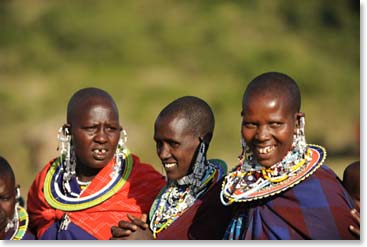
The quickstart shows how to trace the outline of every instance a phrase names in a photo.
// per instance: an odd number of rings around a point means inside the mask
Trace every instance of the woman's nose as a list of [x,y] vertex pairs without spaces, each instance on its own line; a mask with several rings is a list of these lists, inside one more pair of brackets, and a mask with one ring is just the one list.
[[159,158],[162,160],[166,159],[170,157],[170,153],[169,148],[168,146],[163,144],[164,145],[162,145],[157,149]]
[[259,126],[256,133],[256,139],[259,141],[264,141],[268,140],[270,135],[269,134],[269,130],[267,126]]
[[94,140],[99,143],[103,143],[107,142],[107,135],[104,129],[102,128],[100,128],[96,133]]

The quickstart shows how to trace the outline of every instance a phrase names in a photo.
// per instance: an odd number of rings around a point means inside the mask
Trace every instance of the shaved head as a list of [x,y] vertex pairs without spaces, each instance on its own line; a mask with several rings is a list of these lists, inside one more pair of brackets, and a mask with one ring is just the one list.
[[270,96],[284,99],[289,107],[289,109],[292,113],[296,113],[300,111],[301,103],[301,99],[300,90],[296,82],[292,78],[287,75],[277,72],[268,72],[258,76],[251,81],[247,87],[245,92],[243,96],[243,107],[247,100],[251,97],[266,96]]
[[0,157],[0,177],[9,177],[11,180],[13,184],[14,187],[15,185],[15,176],[13,171],[9,163],[6,159],[1,156]]
[[73,95],[70,99],[67,108],[67,123],[71,124],[79,114],[78,114],[81,109],[85,109],[87,106],[99,104],[101,102],[109,102],[109,103],[117,115],[117,120],[118,118],[118,109],[111,95],[105,91],[101,89],[90,87],[89,88],[85,88],[81,89],[75,93]]
[[192,96],[185,96],[175,100],[165,107],[159,114],[157,119],[162,118],[174,116],[181,116],[187,119],[189,124],[188,128],[196,135],[199,137],[207,137],[207,143],[210,142],[213,134],[215,122],[213,113],[210,106],[203,100],[199,98]]

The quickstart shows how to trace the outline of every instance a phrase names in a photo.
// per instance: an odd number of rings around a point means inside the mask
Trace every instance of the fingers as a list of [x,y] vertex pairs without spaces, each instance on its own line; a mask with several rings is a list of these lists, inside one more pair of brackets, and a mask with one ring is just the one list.
[[144,230],[148,228],[148,224],[146,223],[147,219],[147,215],[145,214],[142,215],[141,219],[140,219],[136,217],[131,215],[132,214],[127,214],[128,217],[131,221],[131,223],[135,224],[135,225],[140,227],[140,228],[144,229]]
[[350,212],[354,220],[358,225],[359,226],[349,225],[349,230],[353,233],[359,236],[360,236],[360,214],[356,209],[352,209]]
[[355,220],[359,223],[360,223],[360,213],[355,209],[353,209],[349,212],[351,212],[351,214]]
[[123,221],[119,221],[118,226],[118,227],[123,229],[127,231],[128,230],[132,231],[136,231],[138,227],[137,224],[133,223],[134,222],[129,222],[125,221],[121,220]]
[[114,226],[112,226],[111,229],[112,238],[110,239],[121,239],[125,237],[127,237],[133,232],[129,229],[125,229]]
[[147,222],[147,214],[142,214],[141,219],[143,222]]
[[360,236],[360,229],[352,225],[350,225],[349,228],[350,231],[355,234],[359,236]]

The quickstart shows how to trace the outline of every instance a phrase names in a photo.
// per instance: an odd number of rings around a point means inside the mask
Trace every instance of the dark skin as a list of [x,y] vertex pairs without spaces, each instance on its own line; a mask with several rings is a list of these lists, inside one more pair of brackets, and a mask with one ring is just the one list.
[[100,96],[102,97],[93,97],[77,105],[72,115],[68,116],[69,122],[65,127],[69,128],[71,134],[77,160],[76,171],[79,181],[91,181],[98,173],[105,166],[112,160],[120,137],[120,132],[122,129],[119,123],[118,112],[110,98]]
[[[293,134],[295,134],[297,125],[299,120],[304,114],[300,112],[294,112],[291,108],[292,103],[286,93],[276,90],[269,89],[268,91],[249,91],[243,99],[242,124],[242,135],[246,143],[250,148],[259,164],[269,167],[282,160],[287,153],[291,148],[293,138]],[[348,226],[353,233],[359,236],[360,232],[359,226],[360,220],[359,211],[352,209],[350,213],[358,226],[352,225]],[[352,178],[345,182],[352,184],[358,182],[359,186],[359,171],[350,171],[349,176]],[[357,209],[359,210],[359,192],[350,192],[356,199]]]
[[349,226],[349,230],[355,234],[355,235],[360,236],[360,163],[359,161],[355,161],[349,165],[348,166],[345,170],[343,176],[343,183],[345,187],[351,196],[354,200],[356,204],[356,208],[351,210],[351,214],[356,224],[355,225],[351,225]]
[[248,94],[243,100],[242,123],[242,135],[246,143],[252,151],[258,163],[266,167],[270,167],[283,159],[287,153],[291,148],[293,141],[293,136],[296,130],[297,123],[300,117],[305,115],[303,113],[297,112],[293,112],[289,106],[290,103],[287,99],[286,95],[282,95],[270,93],[262,93],[254,92]]
[[360,235],[360,215],[359,211],[355,210],[357,209],[352,209],[350,212],[356,224],[357,225],[350,225],[349,228],[350,231],[359,237]]
[[6,235],[5,229],[8,222],[10,220],[13,218],[15,212],[16,196],[16,189],[15,182],[9,174],[5,174],[3,173],[0,177],[0,239],[4,239]]
[[[177,180],[188,174],[192,165],[195,152],[200,143],[200,137],[187,128],[189,124],[188,120],[178,114],[174,114],[174,115],[162,117],[158,117],[155,123],[154,138],[156,145],[157,154],[166,170],[167,174],[169,180]],[[124,221],[119,222],[118,227],[114,226],[111,228],[112,240],[152,240],[153,238],[152,232],[147,223],[147,215],[144,214],[140,219],[128,214],[130,222]],[[170,164],[168,169],[165,164]]]

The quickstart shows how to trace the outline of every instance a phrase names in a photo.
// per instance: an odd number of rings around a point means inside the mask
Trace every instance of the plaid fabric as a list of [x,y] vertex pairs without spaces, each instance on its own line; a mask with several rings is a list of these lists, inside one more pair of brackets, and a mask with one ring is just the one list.
[[[165,181],[160,173],[157,172],[154,168],[147,164],[141,163],[138,157],[133,154],[133,167],[130,175],[123,187],[114,195],[105,201],[93,207],[82,210],[67,213],[73,223],[97,239],[109,239],[111,235],[110,227],[117,224],[121,220],[128,220],[127,213],[140,217],[142,213],[148,213],[153,200],[164,185]],[[45,199],[43,191],[43,186],[46,174],[53,161],[50,161],[46,166],[37,176],[30,189],[28,194],[27,207],[30,219],[30,229],[35,232],[38,238],[41,238],[44,233],[54,225],[58,223],[63,216],[65,212],[51,207]],[[103,168],[84,192],[83,191],[82,197],[95,193],[109,181],[108,177],[112,168],[113,162],[110,162],[107,166]],[[56,231],[55,235],[59,234]]]
[[323,164],[317,171],[304,181],[280,194],[257,201],[239,204],[234,217],[229,225],[225,234],[224,239],[231,239],[256,240],[267,239],[271,240],[280,239],[286,240],[305,239],[315,239],[319,240],[324,239],[332,240],[343,239],[356,239],[347,227],[354,222],[349,211],[354,207],[354,203],[342,185],[334,172]]

